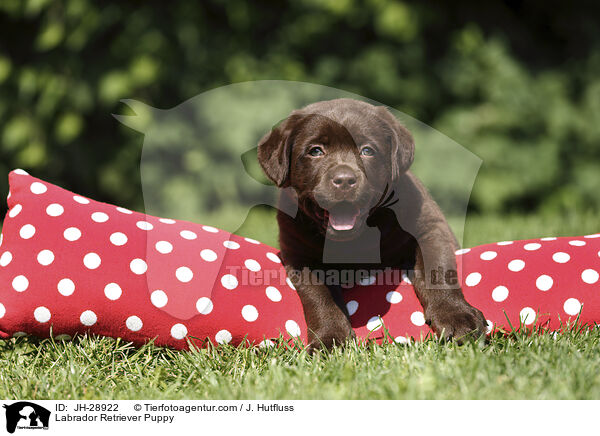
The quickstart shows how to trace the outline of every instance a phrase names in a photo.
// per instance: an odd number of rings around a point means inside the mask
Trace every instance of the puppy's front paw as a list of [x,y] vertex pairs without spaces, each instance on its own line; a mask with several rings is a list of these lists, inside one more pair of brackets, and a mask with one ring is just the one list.
[[342,346],[349,340],[355,338],[355,334],[349,322],[345,323],[330,324],[312,331],[312,335],[309,329],[309,343],[307,347],[308,354],[312,354],[317,350],[325,349],[329,350],[336,346]]
[[464,300],[453,300],[435,304],[431,304],[425,314],[426,322],[438,336],[448,340],[454,339],[460,343],[469,338],[478,338],[486,333],[487,327],[487,322],[481,311],[475,308]]

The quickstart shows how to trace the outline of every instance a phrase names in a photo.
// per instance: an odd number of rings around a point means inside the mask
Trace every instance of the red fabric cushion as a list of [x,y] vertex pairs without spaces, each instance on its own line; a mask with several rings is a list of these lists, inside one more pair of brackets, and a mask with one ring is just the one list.
[[[140,344],[154,337],[156,344],[182,349],[188,346],[187,341],[239,344],[245,340],[254,344],[266,343],[282,334],[306,340],[306,327],[299,298],[286,276],[275,249],[252,240],[199,224],[153,217],[84,198],[16,170],[10,174],[9,208],[0,243],[0,337],[7,338],[14,335],[31,334],[41,337],[67,335],[86,332],[120,338]],[[508,329],[519,324],[520,319],[530,326],[539,311],[537,324],[555,329],[568,319],[574,320],[581,310],[581,322],[592,324],[600,319],[600,293],[598,275],[600,268],[600,234],[575,238],[548,238],[492,244],[458,251],[459,272],[467,300],[482,310],[491,325]],[[399,285],[387,284],[397,271],[390,276],[381,273],[346,291],[345,296],[357,336],[381,339],[384,333],[379,316],[392,337],[401,342],[410,337],[421,338],[430,333],[411,285],[404,278]]]

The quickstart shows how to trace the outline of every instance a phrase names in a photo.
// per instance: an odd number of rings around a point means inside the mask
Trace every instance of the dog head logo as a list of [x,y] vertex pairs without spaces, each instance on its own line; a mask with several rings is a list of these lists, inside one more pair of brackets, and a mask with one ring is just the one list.
[[45,408],[34,403],[28,402],[18,402],[10,405],[4,405],[6,416],[6,428],[9,433],[14,433],[17,428],[22,429],[48,429],[51,412]]
[[[263,136],[285,121],[293,111],[315,102],[346,98],[378,104],[356,94],[320,85],[298,82],[265,80],[239,83],[212,89],[169,109],[159,109],[135,100],[122,100],[129,110],[127,114],[113,116],[120,122],[144,135],[140,167],[141,183],[145,210],[149,215],[162,216],[213,226],[234,234],[243,234],[250,211],[258,206],[272,206],[295,218],[298,212],[298,193],[291,187],[277,187],[264,175],[257,158],[257,145]],[[465,216],[473,184],[482,162],[476,155],[434,129],[390,107],[390,112],[411,132],[417,145],[411,170],[427,188],[451,223],[458,240],[462,240]],[[277,228],[273,220],[269,220],[264,213],[253,217],[253,223],[260,222],[269,228],[262,229],[256,238],[272,245],[276,243]],[[279,202],[278,198],[283,190],[292,201]]]
[[[203,224],[206,231],[222,234],[218,230],[251,237],[271,245],[277,244],[278,229],[271,214],[263,209],[265,205],[275,208],[292,218],[296,218],[303,203],[294,187],[273,183],[273,179],[264,174],[258,159],[258,144],[265,135],[277,131],[293,111],[314,102],[346,98],[365,101],[363,97],[336,89],[307,83],[280,81],[258,81],[233,84],[205,92],[169,109],[158,109],[135,100],[122,100],[128,108],[128,114],[113,116],[120,122],[144,135],[140,166],[141,185],[145,210],[148,215],[167,217]],[[391,113],[412,133],[418,145],[412,169],[431,193],[444,213],[452,222],[456,236],[461,240],[470,192],[481,162],[479,158],[442,134],[416,120],[390,109]],[[380,262],[380,229],[364,225],[365,238],[374,249],[368,251],[348,248],[348,244],[326,239],[323,249],[323,263],[371,264]],[[191,302],[210,296],[215,284],[220,285],[217,275],[221,264],[229,254],[225,246],[220,243],[212,247],[202,285],[194,288],[193,294],[188,294]],[[160,229],[154,228],[147,236],[146,255],[148,290],[160,289],[160,276],[163,272],[164,255],[155,247],[164,240]],[[180,319],[188,319],[198,314],[194,304],[186,304],[176,308],[169,304],[163,310]],[[334,225],[342,226],[349,225],[347,214],[335,214]],[[272,155],[285,168],[291,160]],[[294,149],[295,138],[290,134],[289,149]],[[179,280],[185,284],[190,277],[187,273]],[[195,238],[194,234],[181,234],[182,238]],[[411,205],[403,204],[398,206],[410,210]]]

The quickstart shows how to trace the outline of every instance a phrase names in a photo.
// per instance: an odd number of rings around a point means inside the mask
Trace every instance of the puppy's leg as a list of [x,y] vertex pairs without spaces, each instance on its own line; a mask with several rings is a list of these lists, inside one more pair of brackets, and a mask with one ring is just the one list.
[[460,338],[471,333],[478,335],[485,333],[487,325],[484,315],[465,300],[458,280],[455,253],[457,242],[443,214],[420,181],[408,171],[402,178],[397,187],[399,201],[393,208],[401,227],[414,237],[418,245],[415,258],[415,270],[421,274],[413,280],[416,293],[423,307],[426,321],[438,335],[442,335],[446,338]]
[[[425,318],[426,322],[438,336],[448,339],[456,339],[460,342],[468,337],[478,337],[486,333],[487,322],[481,311],[470,305],[465,299],[458,281],[454,252],[441,248],[439,243],[433,245],[423,244],[417,251],[415,270],[420,273],[415,277],[414,286],[417,295],[424,309]],[[423,252],[429,254],[424,257]]]
[[341,346],[350,338],[355,336],[349,320],[348,312],[344,303],[340,289],[336,288],[329,289],[324,283],[320,282],[313,272],[308,269],[308,273],[300,273],[292,267],[286,267],[289,277],[296,288],[302,304],[308,331],[308,350],[310,354],[317,349],[325,348],[330,349],[335,345]]

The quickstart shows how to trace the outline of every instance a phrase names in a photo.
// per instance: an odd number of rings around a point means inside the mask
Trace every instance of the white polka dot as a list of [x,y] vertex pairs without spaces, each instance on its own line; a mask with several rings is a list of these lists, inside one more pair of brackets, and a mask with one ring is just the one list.
[[265,339],[259,343],[259,347],[261,348],[265,348],[272,347],[276,344],[274,342],[268,339]]
[[8,214],[9,217],[11,218],[15,218],[21,212],[23,208],[21,204],[17,204],[11,208]]
[[46,209],[47,216],[48,215],[52,217],[56,217],[60,216],[64,213],[64,209],[62,205],[55,203],[49,205]]
[[497,286],[492,292],[492,299],[497,302],[501,302],[505,300],[508,296],[509,292],[508,288],[504,286]]
[[389,303],[394,304],[396,304],[402,301],[403,297],[402,296],[399,292],[395,291],[391,291],[386,294],[386,299]]
[[502,242],[498,242],[497,245],[501,246],[510,245],[514,243],[514,241],[500,241]]
[[360,278],[359,283],[362,286],[368,286],[372,285],[376,282],[377,278],[375,276],[371,275],[368,275],[370,276]]
[[298,323],[293,320],[287,320],[285,324],[285,328],[289,335],[293,337],[297,337],[301,335],[301,330],[298,324]]
[[90,326],[94,325],[97,321],[97,316],[94,312],[90,310],[85,310],[80,316],[80,322],[84,325],[89,327]]
[[13,279],[12,284],[13,289],[18,292],[23,292],[27,289],[29,285],[29,281],[28,280],[25,276],[21,275],[19,275]]
[[142,321],[139,317],[135,316],[129,316],[126,321],[126,325],[128,329],[134,332],[136,332],[142,329],[143,325]]
[[33,225],[29,224],[22,226],[20,230],[20,235],[22,239],[29,239],[33,237],[35,235],[36,229]]
[[574,246],[582,246],[586,245],[586,243],[585,241],[577,240],[571,240],[573,241],[569,241],[569,245]]
[[181,237],[187,240],[193,240],[197,239],[197,234],[193,232],[188,230],[185,230],[180,232]]
[[138,275],[142,275],[146,273],[148,268],[147,264],[143,259],[135,258],[137,259],[133,259],[130,263],[130,269],[134,274]]
[[95,253],[89,253],[87,254],[86,254],[83,261],[86,268],[93,270],[93,269],[97,269],[101,264],[101,259],[99,255]]
[[99,223],[103,223],[108,221],[109,220],[109,216],[105,213],[101,212],[96,212],[91,215],[91,219],[96,222]]
[[370,331],[374,331],[380,329],[383,325],[382,321],[381,321],[380,317],[376,316],[374,316],[369,319],[366,325],[367,329]]
[[557,239],[557,237],[543,237],[545,238],[540,238],[541,241],[552,241]]
[[0,265],[1,267],[5,267],[9,265],[11,262],[13,258],[12,253],[9,252],[9,251],[5,251],[0,258]]
[[158,220],[161,221],[159,222],[166,224],[175,224],[176,222],[175,220],[171,219],[162,218]]
[[479,284],[482,278],[482,275],[478,272],[473,272],[468,275],[465,280],[465,284],[470,287],[471,287],[475,286]]
[[569,261],[570,259],[570,255],[564,252],[557,252],[553,254],[552,258],[555,262],[560,263],[565,263]]
[[208,262],[212,262],[216,260],[217,259],[217,255],[213,250],[207,249],[203,249],[200,253],[201,258],[205,261]]
[[599,274],[596,270],[592,269],[586,269],[581,273],[581,277],[584,282],[588,284],[593,284],[597,282],[599,278]]
[[238,281],[237,279],[234,275],[228,274],[226,274],[222,276],[221,281],[222,286],[227,289],[230,290],[236,289],[238,285]]
[[403,336],[399,336],[394,339],[394,342],[402,344],[408,344],[409,342],[407,338]]
[[43,266],[47,266],[53,263],[55,259],[55,256],[53,252],[49,250],[43,250],[38,253],[37,259],[38,263],[42,265]]
[[219,230],[213,227],[204,225],[206,226],[202,226],[202,229],[207,232],[214,233],[218,233]]
[[287,286],[288,285],[292,290],[296,290],[295,286],[293,284],[289,278],[288,276],[286,279]]
[[275,254],[270,252],[267,252],[266,257],[273,262],[277,263],[281,263],[281,259]]
[[490,320],[486,320],[486,334],[490,334],[492,331],[494,327],[494,323]]
[[260,244],[260,242],[251,238],[244,238],[245,240],[246,241],[253,244]]
[[37,307],[34,311],[34,318],[40,323],[45,323],[49,321],[51,317],[51,313],[50,313],[49,309],[43,306],[39,306],[41,307]]
[[68,228],[64,231],[64,238],[68,241],[73,242],[79,240],[82,235],[81,231],[78,228],[72,227]]
[[179,267],[176,271],[176,276],[179,281],[183,283],[187,283],[191,281],[192,280],[194,275],[191,269],[187,267]]
[[75,285],[73,281],[67,278],[63,279],[58,282],[57,289],[60,294],[64,296],[69,296],[73,294],[75,290]]
[[482,253],[481,252],[480,258],[483,260],[492,260],[497,257],[497,252],[493,251],[486,251]]
[[0,318],[3,318],[6,313],[6,311],[5,307],[1,302],[0,305]]
[[174,339],[181,340],[185,338],[188,332],[188,331],[185,325],[179,323],[174,325],[173,325],[171,329],[171,335]]
[[0,247],[2,246],[3,240],[3,234],[0,233]]
[[254,322],[258,317],[258,313],[257,308],[251,305],[245,305],[242,309],[241,314],[242,312],[242,316],[246,321],[250,322]]
[[215,334],[215,339],[218,344],[225,344],[229,343],[232,339],[232,337],[231,333],[227,330],[221,330]]
[[565,301],[565,302],[563,306],[564,311],[569,315],[574,316],[579,314],[582,306],[580,302],[580,301],[575,298],[570,298]]
[[196,302],[196,308],[197,310],[200,314],[207,315],[211,313],[214,307],[212,301],[209,299],[211,298],[203,297]]
[[508,263],[508,268],[509,270],[514,272],[518,272],[524,269],[525,265],[525,261],[518,259],[514,259]]
[[149,231],[153,229],[154,227],[152,224],[146,221],[138,221],[136,224],[136,226],[140,229],[145,231]]
[[173,250],[173,245],[167,241],[160,241],[155,244],[156,249],[159,253],[164,254],[168,254],[172,252]]
[[464,248],[462,249],[456,250],[455,253],[457,255],[462,255],[467,253],[471,251],[471,249],[469,248]]
[[595,234],[585,235],[584,238],[600,238],[600,233]]
[[121,288],[118,284],[114,283],[110,283],[105,286],[104,291],[106,298],[113,301],[117,300],[121,297],[122,293],[122,289]]
[[536,312],[533,308],[529,307],[524,307],[520,312],[520,322],[521,322],[526,325],[530,325],[533,324],[536,318]]
[[256,272],[261,270],[261,266],[260,265],[256,260],[252,259],[247,259],[244,263],[247,269],[248,269],[251,271]]
[[411,314],[410,319],[413,324],[417,326],[423,326],[425,323],[425,319],[423,313],[419,311],[416,311]]
[[525,244],[523,248],[528,251],[533,251],[538,250],[541,246],[541,244],[537,243],[527,243],[529,244]]
[[350,316],[354,315],[358,309],[359,305],[358,301],[352,300],[346,304],[346,307]]
[[548,291],[553,285],[553,278],[547,275],[540,275],[536,280],[536,286],[539,290],[544,291]]
[[276,287],[270,286],[268,287],[267,287],[265,291],[266,295],[270,300],[274,302],[278,302],[282,300],[282,296],[280,292]]
[[83,205],[87,204],[91,203],[89,202],[91,201],[86,198],[76,195],[73,198],[73,200],[80,204],[84,204]]
[[47,187],[43,184],[39,182],[35,182],[31,184],[30,189],[33,194],[39,195],[44,193],[47,192]]
[[122,207],[116,207],[116,210],[121,213],[126,214],[131,214],[134,213],[130,210]]
[[16,169],[13,171],[15,174],[22,175],[29,175],[29,173],[22,169]]
[[168,303],[168,299],[167,295],[164,291],[160,290],[155,290],[151,295],[151,301],[154,306],[158,308],[162,308],[163,307]]
[[236,250],[240,248],[240,245],[236,242],[228,240],[226,241],[224,241],[223,244],[226,248]]
[[121,246],[125,245],[128,241],[128,239],[126,235],[120,232],[115,232],[110,236],[110,240],[113,245],[117,246]]
[[407,271],[402,271],[401,276],[403,281],[410,285],[412,282],[410,278],[409,278],[407,273],[405,272]]

